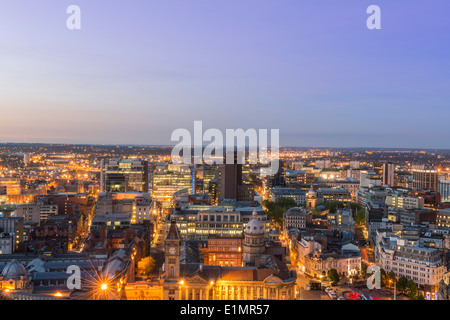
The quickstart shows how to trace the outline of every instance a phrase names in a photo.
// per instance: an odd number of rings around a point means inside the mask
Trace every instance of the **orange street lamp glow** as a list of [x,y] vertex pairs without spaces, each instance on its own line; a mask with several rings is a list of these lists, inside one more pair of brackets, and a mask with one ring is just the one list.
[[101,285],[101,289],[103,290],[107,290],[107,285],[108,284],[104,283]]
[[59,292],[58,292],[53,296],[58,297],[62,297],[62,294]]

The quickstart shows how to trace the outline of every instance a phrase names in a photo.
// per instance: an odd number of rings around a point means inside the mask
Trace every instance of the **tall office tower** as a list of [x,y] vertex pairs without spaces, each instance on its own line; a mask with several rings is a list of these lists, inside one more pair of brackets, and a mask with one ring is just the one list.
[[374,162],[373,165],[373,170],[376,174],[381,176],[383,173],[383,163],[381,162]]
[[239,201],[253,202],[254,196],[254,189],[253,184],[249,183],[245,183],[243,179],[243,164],[239,164],[237,160],[237,154],[235,151],[234,163],[231,164],[227,163],[219,165],[218,176],[218,182],[217,195],[218,203],[225,199],[233,199]]
[[440,181],[439,182],[439,192],[441,195],[441,202],[450,202],[450,180],[442,180]]
[[394,180],[395,166],[393,163],[389,162],[385,162],[384,164],[383,162],[382,179],[382,184],[385,185],[394,186]]
[[104,173],[104,161],[103,158],[100,162],[100,192],[105,192],[105,188]]
[[413,181],[413,188],[420,190],[429,190],[434,192],[438,192],[438,173],[435,166],[430,164],[423,165],[412,165]]
[[351,169],[359,169],[360,167],[360,161],[359,161],[353,160],[355,161],[350,161],[349,164]]
[[148,162],[143,160],[133,159],[125,159],[121,160],[113,159],[107,163],[105,173],[105,191],[110,192],[129,192],[133,191],[138,192],[148,192],[148,185],[149,181],[148,176]]
[[219,204],[223,199],[237,199],[237,189],[239,184],[242,184],[242,164],[237,164],[237,157],[235,154],[234,164],[227,164],[227,163],[219,165],[218,176],[218,191],[217,189],[218,200]]
[[24,153],[23,158],[24,164],[27,165],[30,163],[30,153]]
[[266,176],[264,180],[265,186],[265,188],[270,189],[276,187],[281,187],[286,186],[286,164],[285,162],[280,160],[279,163],[279,168],[276,174]]
[[216,179],[216,178],[218,174],[218,170],[217,165],[205,165],[203,168],[203,191],[204,193],[208,193],[210,189],[210,181]]

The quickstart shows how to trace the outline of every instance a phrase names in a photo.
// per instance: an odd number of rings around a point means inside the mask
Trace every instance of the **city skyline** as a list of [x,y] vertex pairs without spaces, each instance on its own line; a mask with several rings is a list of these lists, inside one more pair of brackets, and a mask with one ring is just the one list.
[[170,145],[171,132],[178,128],[191,129],[193,121],[202,120],[207,128],[227,129],[254,128],[280,129],[280,145],[311,147],[449,148],[447,120],[450,116],[448,87],[450,83],[448,50],[449,24],[445,21],[450,4],[410,1],[407,6],[401,1],[376,1],[382,11],[382,30],[368,30],[366,9],[372,2],[353,3],[349,1],[311,3],[259,1],[212,3],[201,1],[160,3],[154,1],[131,6],[103,1],[92,3],[80,0],[82,29],[73,31],[66,28],[68,0],[55,5],[47,1],[0,4],[0,25],[2,73],[0,94],[3,124],[0,130],[0,142]]

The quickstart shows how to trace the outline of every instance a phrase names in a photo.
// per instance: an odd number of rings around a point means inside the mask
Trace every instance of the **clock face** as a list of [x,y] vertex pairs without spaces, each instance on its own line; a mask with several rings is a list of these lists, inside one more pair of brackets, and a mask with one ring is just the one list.
[[175,254],[176,253],[176,249],[173,247],[172,246],[169,250],[170,255],[171,254]]

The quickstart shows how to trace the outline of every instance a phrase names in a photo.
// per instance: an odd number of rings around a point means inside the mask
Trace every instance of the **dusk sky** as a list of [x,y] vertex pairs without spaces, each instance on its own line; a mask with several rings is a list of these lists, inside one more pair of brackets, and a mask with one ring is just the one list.
[[[172,130],[186,128],[192,132],[194,120],[202,120],[204,129],[280,129],[280,143],[285,146],[350,147],[397,147],[450,148],[450,0],[221,0],[155,0],[150,1],[100,0],[0,0],[0,142],[34,142],[169,145]],[[367,6],[380,5],[382,30],[369,30],[366,26]],[[75,4],[81,8],[81,30],[67,30],[67,6]]]

